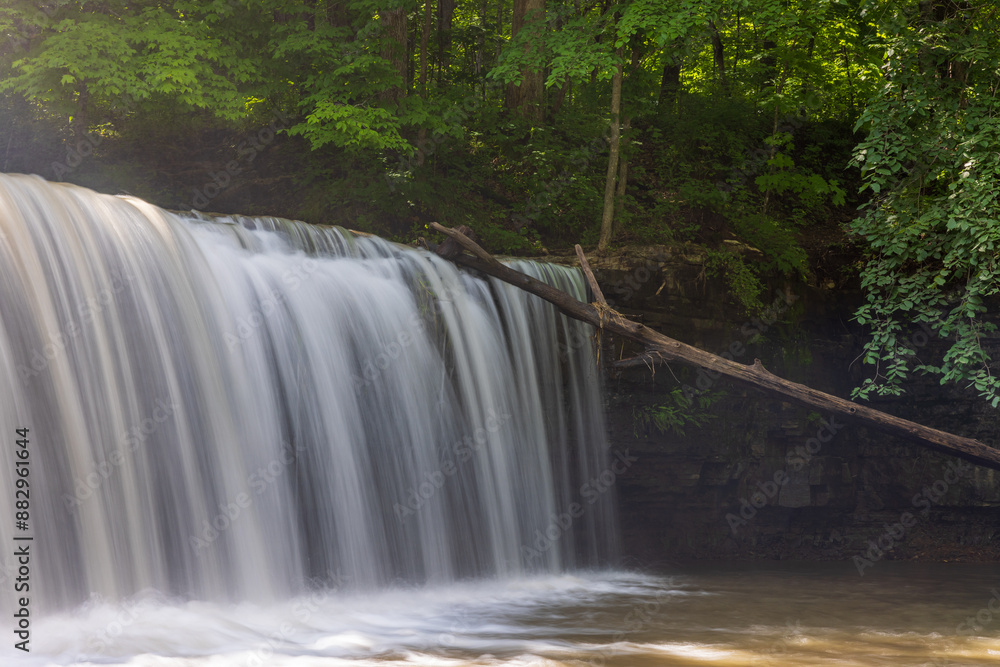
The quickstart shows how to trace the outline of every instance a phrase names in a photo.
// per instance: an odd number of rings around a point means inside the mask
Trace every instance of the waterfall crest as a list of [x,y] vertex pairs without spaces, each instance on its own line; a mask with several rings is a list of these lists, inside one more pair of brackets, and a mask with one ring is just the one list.
[[[340,230],[269,218],[233,218],[211,221],[182,217],[133,198],[113,197],[32,177],[0,175],[0,434],[12,441],[16,427],[31,429],[31,521],[40,601],[44,608],[66,608],[96,596],[117,600],[151,588],[169,595],[212,600],[281,599],[315,586],[374,587],[553,571],[603,564],[615,555],[614,498],[590,485],[609,465],[591,328],[566,318],[540,300],[506,284],[469,275],[433,255]],[[585,290],[576,270],[522,261],[516,267],[582,298]],[[1,515],[14,517],[14,460],[7,454],[0,465]],[[16,529],[0,520],[0,538],[9,546]]]

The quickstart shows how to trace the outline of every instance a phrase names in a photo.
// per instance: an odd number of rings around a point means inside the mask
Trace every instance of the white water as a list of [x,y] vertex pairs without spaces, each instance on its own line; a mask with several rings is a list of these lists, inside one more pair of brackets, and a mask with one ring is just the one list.
[[[25,667],[119,665],[134,667],[486,667],[748,667],[872,667],[985,667],[1000,662],[1000,613],[987,612],[998,583],[996,565],[884,563],[861,579],[850,562],[685,567],[665,576],[607,572],[583,572],[386,589],[362,593],[330,589],[318,590],[278,603],[223,603],[171,600],[153,593],[117,604],[94,602],[72,612],[47,616],[36,622],[34,651],[28,656],[0,645],[0,664]],[[983,625],[969,631],[968,618],[977,616]]]
[[[402,249],[378,239],[277,220],[229,220],[229,224],[187,220],[135,199],[111,197],[33,177],[0,176],[0,433],[5,440],[0,474],[0,521],[5,587],[13,571],[9,548],[15,535],[33,535],[32,608],[35,613],[60,612],[94,600],[120,601],[150,589],[179,600],[280,605],[314,588],[334,585],[352,591],[376,591],[389,585],[456,582],[481,577],[507,578],[597,564],[614,555],[613,500],[609,492],[583,502],[579,488],[609,466],[590,331],[515,288],[466,275],[429,253]],[[13,442],[16,428],[30,428],[31,494],[30,531],[15,531]],[[582,283],[574,270],[523,263],[520,267],[582,296]],[[578,518],[565,514],[574,501],[587,506]]]
[[[885,561],[861,579],[851,563],[689,568],[661,576],[586,569],[615,560],[613,492],[595,493],[588,480],[610,472],[589,331],[516,289],[461,274],[445,261],[380,241],[276,220],[229,220],[229,224],[188,221],[135,200],[114,198],[33,178],[0,176],[0,609],[0,666],[127,665],[131,667],[566,666],[823,665],[993,665],[1000,659],[1000,612],[992,612],[1000,575],[997,566],[908,566]],[[16,650],[11,613],[17,608],[15,536],[31,535],[31,653]],[[30,428],[30,531],[14,528],[16,428]],[[523,263],[520,267],[582,297],[580,278],[568,269]]]

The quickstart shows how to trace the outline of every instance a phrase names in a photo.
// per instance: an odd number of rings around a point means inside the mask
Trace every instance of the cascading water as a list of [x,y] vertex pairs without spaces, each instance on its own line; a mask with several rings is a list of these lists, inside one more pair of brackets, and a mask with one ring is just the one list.
[[[30,667],[116,665],[123,667],[545,667],[763,664],[783,667],[940,664],[995,665],[1000,646],[991,614],[996,564],[960,566],[884,562],[861,583],[852,563],[677,566],[669,576],[583,568],[615,560],[613,478],[638,460],[621,451],[608,458],[590,331],[516,288],[464,274],[435,256],[348,233],[271,219],[195,220],[138,202],[35,179],[0,175],[0,613],[0,664]],[[582,297],[578,274],[560,267],[519,262],[519,268]],[[27,450],[28,510],[14,496]],[[26,512],[26,531],[16,527],[17,512]]]
[[[590,331],[514,287],[465,274],[436,256],[338,230],[273,219],[194,220],[169,213],[139,200],[108,196],[31,177],[0,175],[0,433],[13,439],[16,428],[31,429],[31,529],[34,539],[35,610],[69,609],[94,597],[118,601],[150,588],[185,600],[284,600],[320,584],[367,590],[399,583],[430,583],[563,570],[606,562],[614,555],[613,494],[580,491],[609,465]],[[517,267],[582,298],[583,286],[575,270],[520,261]],[[0,464],[0,488],[10,489],[16,476],[14,459],[5,455]],[[6,490],[0,497],[0,516],[13,518],[15,498]],[[4,518],[0,529],[5,551],[18,531]],[[13,576],[9,556],[2,576]]]

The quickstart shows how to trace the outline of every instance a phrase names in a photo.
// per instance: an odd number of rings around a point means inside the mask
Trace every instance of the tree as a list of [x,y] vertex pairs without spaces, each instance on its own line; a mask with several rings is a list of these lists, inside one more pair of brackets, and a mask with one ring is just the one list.
[[[0,5],[0,112],[5,113],[3,165],[38,164],[10,159],[17,151],[60,158],[85,135],[124,141],[149,137],[141,128],[174,127],[176,145],[193,138],[192,126],[216,137],[221,146],[281,110],[291,121],[282,131],[304,138],[314,150],[292,178],[322,191],[331,212],[359,191],[380,216],[396,215],[404,232],[420,219],[488,215],[498,238],[510,249],[538,251],[545,243],[583,240],[606,247],[617,239],[700,243],[710,255],[709,269],[725,270],[734,299],[751,309],[764,271],[808,275],[803,239],[815,218],[827,219],[869,196],[871,200],[851,229],[869,253],[862,277],[868,298],[857,317],[874,331],[864,359],[875,371],[857,394],[898,393],[914,371],[965,384],[1000,406],[996,366],[982,342],[996,331],[988,306],[998,290],[997,113],[998,10],[994,3],[951,0],[635,0],[597,4],[525,0],[426,0],[207,0],[62,0],[44,3],[11,0]],[[865,179],[864,193],[847,192],[840,179],[859,178],[831,156],[831,148],[852,143],[845,120],[865,135],[853,156]],[[905,334],[917,324],[949,341],[942,358],[919,357]],[[747,263],[722,245],[721,233],[761,250],[761,262]],[[690,220],[722,219],[718,234]],[[644,153],[629,165],[630,145]],[[203,164],[181,173],[205,174]]]
[[[621,98],[623,67],[620,61],[616,66],[612,81],[611,108],[611,127],[609,143],[609,156],[600,237],[597,249],[602,252],[606,250],[612,238],[615,204],[616,186],[619,169]],[[621,49],[617,55],[621,58]]]
[[[454,262],[502,280],[548,301],[568,316],[590,324],[600,331],[609,333],[641,345],[644,349],[639,355],[613,363],[619,368],[631,366],[646,366],[673,361],[706,371],[714,377],[723,376],[780,398],[808,407],[820,409],[875,428],[885,433],[907,439],[920,445],[961,457],[991,469],[1000,470],[1000,451],[978,441],[933,429],[778,377],[766,370],[758,359],[748,366],[694,347],[668,337],[644,325],[627,319],[609,307],[590,269],[581,247],[577,244],[576,251],[595,298],[595,304],[585,304],[560,290],[510,267],[498,261],[467,236],[469,228],[451,229],[432,222],[431,228],[449,237],[437,250],[438,254]],[[460,254],[465,249],[472,255]]]
[[[408,89],[407,80],[408,67],[407,44],[407,17],[406,8],[402,6],[388,6],[380,10],[379,15],[383,31],[383,42],[381,54],[384,59],[391,63],[399,78],[398,85],[391,86],[383,94],[383,98],[392,101],[397,101],[400,97],[405,96]],[[421,74],[421,86],[424,86],[423,68]]]
[[2,83],[2,88],[24,94],[71,118],[78,135],[104,116],[104,112],[126,106],[168,100],[185,107],[210,110],[222,118],[235,119],[244,116],[246,109],[239,87],[256,76],[254,61],[243,61],[214,34],[211,22],[196,13],[185,13],[191,3],[177,3],[173,9],[154,2],[122,3],[110,1],[58,3],[53,9],[26,3],[11,3],[0,11],[0,20],[15,37],[30,40],[30,49],[12,62],[14,74]]
[[514,10],[512,24],[512,38],[520,37],[515,48],[522,48],[527,61],[520,70],[518,80],[507,81],[507,107],[531,122],[540,123],[544,116],[544,108],[542,103],[544,88],[544,72],[540,62],[544,42],[543,35],[545,28],[545,0],[514,0]]
[[[1000,294],[1000,156],[1000,103],[997,98],[1000,74],[995,66],[1000,49],[1000,18],[995,4],[938,1],[883,6],[879,43],[886,55],[881,83],[866,105],[857,126],[867,132],[854,156],[874,197],[851,227],[871,251],[861,276],[868,300],[857,312],[857,320],[871,327],[873,334],[866,346],[865,363],[874,367],[874,374],[855,392],[860,396],[902,393],[902,383],[913,371],[939,376],[942,382],[956,382],[971,387],[995,407],[1000,403],[1000,383],[996,376],[997,367],[982,342],[998,329],[988,310],[989,300]],[[923,324],[949,343],[941,359],[919,358],[907,334],[913,323]]]

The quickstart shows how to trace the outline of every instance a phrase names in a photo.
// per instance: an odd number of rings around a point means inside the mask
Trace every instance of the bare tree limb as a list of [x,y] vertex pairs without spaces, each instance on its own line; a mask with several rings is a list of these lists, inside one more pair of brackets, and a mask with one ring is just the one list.
[[[477,244],[470,236],[467,232],[468,228],[463,226],[457,229],[453,229],[445,227],[436,222],[431,222],[429,227],[444,234],[461,247],[465,249],[486,263],[498,267],[504,266]],[[446,255],[438,252],[447,259],[453,259],[450,252]]]
[[458,231],[433,223],[431,227],[447,235],[476,256],[457,254],[449,258],[457,264],[474,269],[525,290],[548,301],[569,317],[588,323],[601,330],[633,341],[643,346],[646,352],[623,366],[647,361],[676,362],[693,367],[705,369],[711,376],[723,376],[794,403],[834,414],[929,448],[965,459],[985,467],[1000,470],[1000,451],[973,439],[955,435],[915,423],[774,375],[765,369],[758,359],[748,366],[724,358],[675,340],[638,323],[629,320],[606,306],[597,306],[583,303],[564,292],[502,264]]
[[578,258],[581,263],[582,270],[597,302],[607,306],[607,302],[600,287],[599,286],[590,266],[582,247],[576,243],[575,250]]

